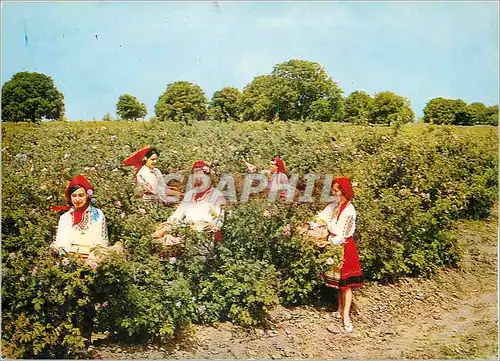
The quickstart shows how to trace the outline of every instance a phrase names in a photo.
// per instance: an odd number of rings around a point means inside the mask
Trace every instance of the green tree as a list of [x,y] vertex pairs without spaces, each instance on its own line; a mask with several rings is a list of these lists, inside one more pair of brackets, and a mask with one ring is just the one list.
[[371,116],[373,122],[379,124],[389,124],[394,122],[403,123],[408,123],[414,121],[415,115],[412,109],[411,109],[409,100],[406,98],[389,91],[382,91],[384,92],[377,93],[374,98]]
[[147,113],[146,104],[142,103],[135,97],[129,94],[125,94],[120,96],[118,101],[116,105],[116,112],[118,116],[122,119],[129,120],[135,120],[139,118],[144,118]]
[[58,91],[51,77],[44,74],[33,72],[19,72],[2,86],[2,120],[8,122],[37,122],[43,119],[56,120],[62,120],[64,117],[64,97],[62,93]]
[[363,91],[353,91],[345,100],[345,113],[346,121],[356,124],[366,124],[372,122],[371,115],[373,111],[373,107],[374,99],[370,95]]
[[241,117],[243,121],[252,121],[261,120],[270,122],[276,119],[284,121],[292,119],[298,97],[297,92],[292,89],[288,81],[273,75],[256,76],[251,83],[244,88],[240,101]]
[[184,122],[189,125],[192,121],[204,120],[207,112],[207,105],[208,101],[202,89],[198,85],[184,81],[177,81],[168,85],[166,90],[159,98],[155,106],[155,111],[157,119],[161,121],[172,120],[178,122]]
[[488,107],[488,117],[487,124],[498,126],[499,110],[499,106],[497,105],[493,106]]
[[239,105],[242,94],[238,89],[231,87],[227,87],[215,92],[209,105],[208,113],[210,118],[220,121],[236,120],[236,121],[240,119],[240,110]]
[[487,124],[488,122],[489,114],[488,109],[483,103],[477,102],[475,102],[468,105],[466,111],[467,111],[467,115],[469,119],[469,124],[473,125],[476,124]]
[[463,100],[457,99],[448,99],[440,97],[431,100],[427,103],[424,109],[424,115],[423,120],[427,123],[452,125],[465,124],[469,123],[467,111],[467,105]]
[[[294,111],[293,118],[299,120],[314,118],[314,116],[319,116],[323,118],[331,111],[333,120],[341,120],[343,114],[342,109],[343,105],[342,96],[342,91],[338,86],[336,82],[331,79],[324,68],[318,63],[309,61],[293,59],[289,61],[281,63],[275,65],[272,74],[286,81],[289,85],[298,95]],[[323,101],[318,102],[313,108],[312,104],[321,99],[328,100],[328,104]]]
[[344,113],[344,103],[342,98],[332,97],[327,97],[315,100],[311,105],[310,110],[309,117],[314,120],[326,122],[331,121],[339,121],[343,119]]

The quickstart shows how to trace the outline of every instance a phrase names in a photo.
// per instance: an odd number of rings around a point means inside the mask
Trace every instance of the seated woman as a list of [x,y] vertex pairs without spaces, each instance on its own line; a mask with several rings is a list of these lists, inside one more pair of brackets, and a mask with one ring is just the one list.
[[[64,254],[75,255],[84,260],[89,264],[96,267],[101,254],[105,253],[108,248],[108,239],[105,216],[101,210],[90,205],[91,197],[93,193],[93,187],[83,175],[76,175],[69,183],[65,190],[65,196],[68,206],[53,207],[53,211],[67,210],[59,219],[55,241],[50,246],[53,251],[61,255]],[[122,250],[121,244],[117,243],[112,249],[118,250]]]
[[181,195],[181,193],[168,187],[160,170],[155,167],[159,157],[159,151],[149,146],[145,146],[145,147],[135,152],[125,159],[121,164],[135,166],[136,168],[136,173],[135,178],[136,184],[141,188],[141,196],[144,200],[155,203],[164,205],[176,203]]
[[224,213],[222,207],[226,202],[224,195],[218,189],[214,188],[210,176],[211,171],[208,163],[199,160],[193,163],[191,172],[193,177],[194,184],[194,188],[186,192],[183,200],[167,221],[159,225],[152,237],[162,239],[166,245],[176,244],[182,242],[182,239],[166,234],[176,225],[183,223],[187,223],[191,224],[192,228],[197,231],[206,231],[214,234],[214,241],[222,241],[221,227],[222,227]]
[[339,301],[339,313],[343,320],[344,328],[347,332],[353,332],[353,326],[350,319],[350,309],[353,298],[351,288],[363,285],[363,277],[353,236],[355,229],[356,211],[351,202],[354,197],[350,179],[345,177],[339,177],[334,180],[332,188],[335,196],[334,200],[328,204],[324,210],[318,214],[312,222],[308,222],[304,228],[305,233],[310,237],[316,240],[318,247],[333,246],[328,270],[322,275],[327,287],[335,288],[340,290]]
[[[267,176],[268,183],[266,189],[268,192],[281,190],[279,193],[281,197],[286,197],[288,188],[291,188],[284,164],[283,160],[279,157],[274,157],[270,162],[270,168],[259,172]],[[245,165],[249,173],[257,173],[257,167],[251,164],[242,158],[241,162]],[[295,189],[292,190],[295,192]]]

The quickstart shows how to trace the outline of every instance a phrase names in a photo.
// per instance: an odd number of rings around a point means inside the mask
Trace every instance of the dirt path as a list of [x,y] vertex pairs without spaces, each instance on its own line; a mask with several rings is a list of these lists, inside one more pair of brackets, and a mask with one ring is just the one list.
[[488,221],[468,221],[458,224],[456,232],[460,235],[461,245],[465,251],[460,270],[443,269],[432,280],[404,279],[396,285],[383,285],[370,284],[355,292],[355,304],[352,318],[356,329],[351,335],[343,332],[340,321],[329,311],[310,307],[290,308],[279,307],[271,314],[272,330],[248,330],[225,323],[212,327],[196,326],[189,346],[181,345],[175,350],[168,351],[160,347],[150,346],[132,349],[104,346],[96,350],[101,358],[272,358],[333,358],[385,359],[398,358],[473,358],[496,359],[498,354],[497,271],[497,243],[498,215],[496,211]]

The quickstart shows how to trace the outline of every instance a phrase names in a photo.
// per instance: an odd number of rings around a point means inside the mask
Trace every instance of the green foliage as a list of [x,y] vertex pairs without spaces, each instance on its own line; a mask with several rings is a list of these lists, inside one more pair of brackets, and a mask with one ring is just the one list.
[[498,104],[494,106],[488,107],[488,118],[486,124],[492,125],[494,126],[498,126],[499,110]]
[[487,124],[489,119],[488,109],[483,103],[475,102],[476,103],[472,103],[467,106],[467,112],[468,122],[466,122],[470,125],[479,124]]
[[[215,174],[243,172],[240,155],[261,168],[267,166],[270,158],[279,151],[289,172],[349,175],[356,185],[354,204],[358,213],[355,237],[364,273],[371,280],[391,281],[407,275],[430,277],[439,267],[459,265],[460,252],[450,230],[452,221],[462,218],[482,218],[487,217],[498,192],[498,140],[496,128],[487,126],[470,128],[427,125],[406,125],[395,128],[314,122],[270,124],[266,122],[226,123],[206,121],[190,127],[178,122],[126,123],[114,122],[82,123],[2,124],[2,337],[4,354],[16,358],[73,358],[84,345],[89,329],[128,342],[173,342],[192,323],[209,323],[227,320],[245,326],[265,323],[269,311],[275,304],[296,305],[315,303],[322,287],[318,274],[324,269],[329,253],[318,249],[295,230],[326,204],[269,203],[259,195],[248,202],[228,205],[223,231],[223,242],[211,248],[211,239],[206,235],[180,230],[185,239],[185,245],[163,260],[158,255],[165,250],[150,237],[155,224],[166,219],[174,207],[156,208],[145,204],[134,196],[133,169],[121,165],[122,160],[145,143],[154,145],[161,153],[157,166],[166,174],[180,170],[187,175],[192,160],[201,158],[214,162]],[[66,182],[79,172],[85,174],[95,187],[96,205],[106,216],[111,244],[122,241],[126,255],[112,257],[95,270],[79,264],[73,259],[54,258],[48,251],[59,215],[48,212],[49,206],[65,204],[63,192]],[[319,199],[322,183],[319,178],[314,195]]]
[[403,124],[413,122],[415,118],[413,110],[411,109],[409,100],[406,98],[389,91],[383,91],[375,95],[373,101],[371,118],[374,123],[381,124],[390,124],[394,122]]
[[142,103],[135,97],[129,94],[125,94],[120,96],[118,101],[116,105],[116,112],[118,116],[122,119],[129,120],[134,120],[145,117],[147,113],[146,104]]
[[338,86],[328,75],[323,67],[318,63],[300,60],[291,60],[275,65],[272,74],[255,77],[251,83],[246,86],[241,97],[239,105],[243,121],[254,121],[259,120],[271,122],[275,121],[304,120],[339,121],[343,119],[344,106],[342,96],[342,91]]
[[265,322],[269,311],[278,304],[277,290],[278,286],[277,274],[274,267],[263,261],[237,260],[233,262],[225,262],[214,272],[200,283],[198,298],[199,303],[198,311],[201,322],[214,322],[227,320],[242,326],[252,326]]
[[239,104],[242,93],[238,89],[230,87],[226,87],[214,93],[212,100],[209,106],[208,115],[209,118],[214,120],[221,121],[236,121],[240,120],[240,113]]
[[63,95],[55,86],[51,77],[40,73],[32,72],[18,72],[2,86],[2,118],[4,122],[38,122],[44,119],[50,119],[54,120],[63,119],[64,115],[64,99]]
[[424,109],[424,115],[423,119],[425,123],[440,124],[455,125],[468,123],[467,116],[467,104],[461,100],[457,100],[441,98],[435,98],[429,101]]
[[[338,87],[337,83],[330,78],[324,68],[318,63],[309,61],[293,59],[286,62],[275,64],[272,74],[281,79],[286,80],[288,84],[297,95],[292,115],[292,119],[298,120],[313,119],[325,121],[327,116],[331,117],[335,120],[340,120],[342,117],[342,90]],[[318,102],[320,99],[327,100],[327,102]]]
[[160,96],[155,107],[156,118],[161,121],[171,120],[177,122],[182,122],[186,124],[190,124],[194,121],[204,120],[206,116],[208,99],[207,100],[203,91],[198,85],[183,81],[177,81],[168,85],[166,91]]
[[373,99],[370,95],[365,92],[361,91],[353,91],[345,100],[345,115],[346,119],[349,123],[358,124],[367,124],[372,122],[371,116],[373,111]]
[[453,99],[435,98],[428,102],[424,110],[424,122],[436,124],[459,125],[477,125],[481,124],[498,125],[498,105],[487,107],[482,103],[477,102],[467,105],[462,99]]
[[295,114],[295,108],[298,97],[298,95],[291,87],[288,81],[273,75],[256,76],[251,83],[244,88],[240,103],[240,109],[242,109],[242,121],[263,121],[272,122],[277,117],[282,121],[292,120]]
[[342,120],[343,116],[343,110],[344,110],[342,98],[335,98],[331,97],[323,100],[323,98],[315,100],[311,105],[310,112],[310,117],[314,120],[325,122],[330,121],[338,121]]

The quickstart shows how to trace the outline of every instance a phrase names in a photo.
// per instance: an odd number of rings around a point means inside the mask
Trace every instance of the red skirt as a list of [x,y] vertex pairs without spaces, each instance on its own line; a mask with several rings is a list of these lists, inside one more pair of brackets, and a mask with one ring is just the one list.
[[340,278],[332,277],[324,278],[326,286],[343,290],[353,287],[358,287],[363,285],[363,275],[359,261],[357,249],[354,241],[352,237],[348,237],[344,246],[343,263],[340,272]]

